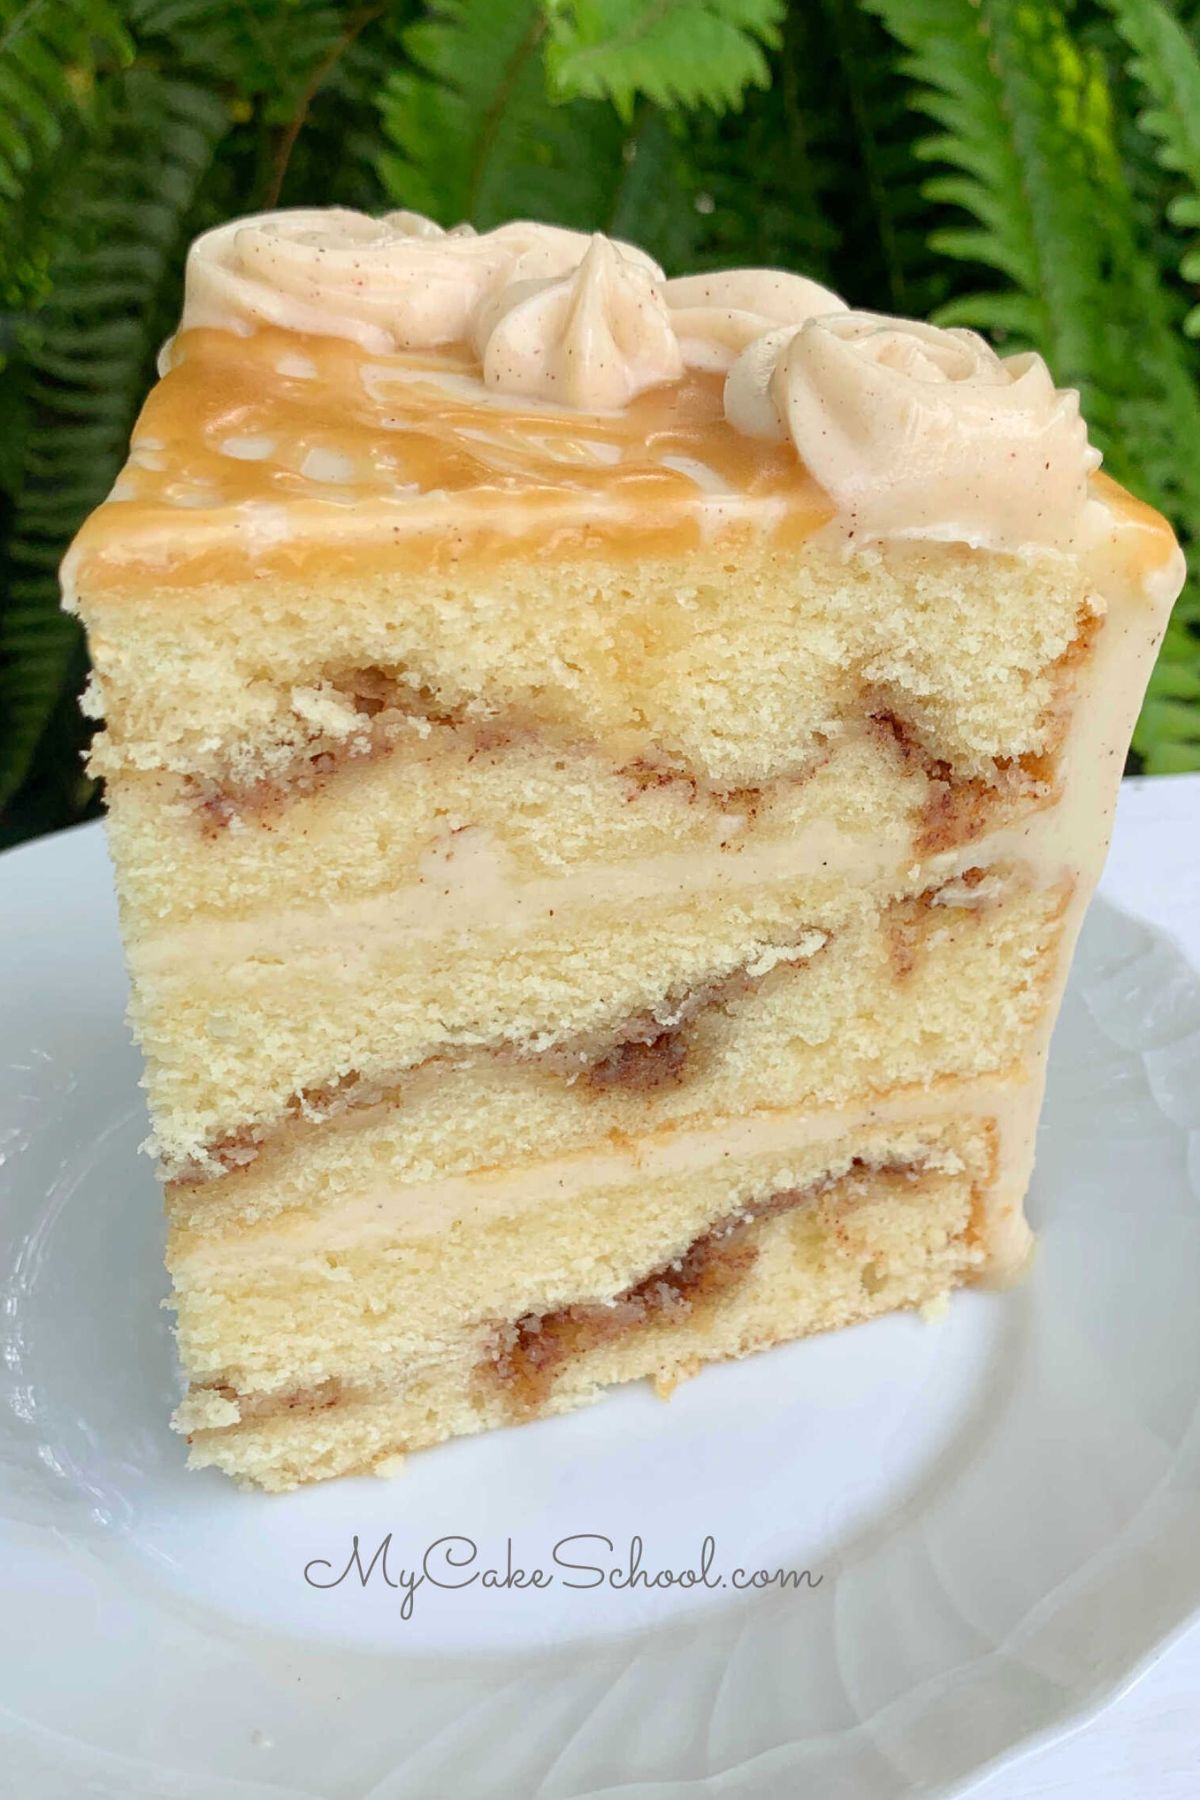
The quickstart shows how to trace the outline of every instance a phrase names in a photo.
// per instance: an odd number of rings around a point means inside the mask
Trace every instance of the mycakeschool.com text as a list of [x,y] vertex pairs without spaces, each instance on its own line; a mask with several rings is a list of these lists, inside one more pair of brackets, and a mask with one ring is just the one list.
[[746,1567],[735,1555],[723,1556],[713,1535],[704,1537],[694,1556],[654,1557],[638,1534],[619,1545],[602,1533],[585,1532],[564,1536],[543,1552],[519,1552],[511,1536],[489,1550],[466,1535],[447,1534],[424,1546],[404,1548],[390,1532],[376,1542],[364,1543],[356,1533],[344,1550],[307,1561],[302,1574],[307,1585],[321,1591],[346,1586],[396,1591],[400,1618],[412,1618],[417,1595],[423,1590],[502,1594],[559,1587],[586,1593],[602,1589],[617,1592],[699,1588],[730,1592],[775,1589],[801,1591],[818,1588],[824,1578],[808,1569]]

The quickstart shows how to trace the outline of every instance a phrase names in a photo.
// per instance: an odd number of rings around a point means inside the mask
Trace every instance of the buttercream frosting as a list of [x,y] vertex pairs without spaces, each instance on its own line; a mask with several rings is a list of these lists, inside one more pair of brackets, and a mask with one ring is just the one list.
[[812,318],[847,310],[846,302],[832,291],[803,276],[775,269],[747,268],[679,278],[666,282],[664,291],[685,364],[692,367],[725,370],[746,347],[778,326],[797,327]]
[[770,438],[790,437],[813,475],[861,537],[933,537],[1016,553],[1031,542],[1064,550],[1075,547],[1084,521],[1088,480],[1101,457],[1089,444],[1075,392],[1056,390],[1043,359],[1032,352],[1001,359],[977,333],[859,312],[813,318],[795,330],[779,329],[752,343],[730,370],[726,390],[726,414],[739,429]]
[[579,264],[563,276],[512,281],[480,309],[472,336],[481,356],[483,381],[489,386],[586,410],[624,407],[641,390],[679,379],[684,365],[660,284],[652,273],[603,237],[596,234]]
[[[588,252],[589,234],[518,220],[481,235],[465,224],[446,231],[420,214],[400,210],[376,218],[347,208],[283,210],[232,221],[198,237],[189,254],[181,330],[204,325],[246,333],[264,324],[316,335],[348,338],[372,353],[428,348],[464,339],[478,303],[505,284],[558,277],[576,268]],[[619,245],[623,257],[661,278],[659,267],[633,245]]]

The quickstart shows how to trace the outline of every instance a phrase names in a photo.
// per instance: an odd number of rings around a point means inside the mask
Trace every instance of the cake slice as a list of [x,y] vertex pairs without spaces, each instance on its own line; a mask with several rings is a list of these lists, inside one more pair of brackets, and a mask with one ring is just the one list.
[[402,1452],[594,1400],[608,1384],[650,1376],[663,1391],[704,1364],[1014,1275],[1030,1249],[1023,1212],[1048,1041],[1080,919],[1102,861],[1128,738],[1183,564],[1167,524],[1099,472],[1072,392],[1057,392],[1036,355],[999,359],[978,336],[858,312],[803,277],[758,269],[671,280],[634,247],[522,222],[481,235],[337,211],[272,214],[219,228],[193,246],[182,325],[136,427],[126,472],[69,553],[64,586],[89,630],[108,826],[166,1209],[191,1461],[270,1488],[392,1465]]

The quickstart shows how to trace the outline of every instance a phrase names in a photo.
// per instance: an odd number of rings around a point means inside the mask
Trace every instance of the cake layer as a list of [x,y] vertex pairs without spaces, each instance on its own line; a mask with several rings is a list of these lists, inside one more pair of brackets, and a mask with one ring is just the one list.
[[645,1026],[618,1051],[574,1066],[563,1056],[466,1055],[458,1066],[440,1060],[389,1086],[363,1082],[308,1101],[308,1112],[259,1137],[248,1131],[215,1148],[221,1179],[179,1179],[169,1188],[172,1218],[217,1237],[245,1222],[297,1210],[318,1214],[363,1203],[364,1170],[371,1201],[381,1189],[489,1167],[535,1170],[540,1159],[694,1122],[802,1104],[824,1107],[885,1095],[898,1084],[932,1087],[948,1076],[973,1077],[1038,1058],[1041,1022],[1056,972],[1062,896],[1039,890],[986,906],[933,903],[896,908],[889,935],[844,934],[801,967],[778,966],[756,982],[742,979],[657,1035]]
[[353,739],[364,727],[353,697],[361,676],[386,675],[417,722],[484,725],[511,735],[536,729],[594,749],[620,768],[641,758],[726,788],[765,783],[803,768],[823,734],[877,710],[891,711],[963,780],[993,774],[995,761],[1044,753],[1056,735],[1068,656],[1097,608],[1078,560],[1053,555],[999,556],[936,543],[868,549],[847,557],[843,544],[812,543],[789,553],[753,535],[677,557],[616,561],[553,555],[485,567],[416,569],[315,586],[282,579],[193,589],[181,605],[151,586],[92,596],[89,608],[97,692],[107,723],[96,766],[105,772],[164,769],[240,786],[295,777],[314,741]]
[[270,909],[293,914],[407,890],[404,907],[412,926],[538,916],[581,897],[643,900],[715,883],[736,887],[783,875],[873,881],[898,867],[1017,826],[1056,797],[1056,759],[1039,757],[1035,769],[1012,763],[992,781],[956,781],[948,766],[922,754],[893,716],[880,712],[826,735],[799,771],[752,789],[717,790],[649,763],[617,766],[587,747],[556,745],[535,734],[497,741],[454,727],[431,727],[422,739],[409,732],[377,755],[366,738],[362,754],[315,774],[309,787],[216,790],[183,776],[124,773],[110,790],[109,824],[127,927],[149,944],[171,929],[209,920],[254,929],[255,917]]
[[927,888],[919,864],[889,897],[840,883],[823,893],[802,882],[718,895],[712,888],[642,914],[615,906],[566,908],[535,929],[425,935],[411,931],[403,909],[372,933],[331,913],[317,942],[293,940],[277,921],[251,956],[214,927],[211,944],[177,968],[160,968],[135,952],[136,1011],[162,1156],[175,1170],[214,1173],[250,1161],[264,1143],[326,1134],[338,1116],[398,1102],[411,1158],[445,1155],[446,1099],[473,1107],[476,1075],[496,1106],[487,1143],[472,1135],[471,1154],[486,1157],[492,1140],[526,1136],[522,1114],[551,1136],[633,1128],[690,1112],[845,1099],[859,1089],[1003,1066],[1018,1057],[1053,984],[1067,882],[1034,888],[1021,868],[972,869]]
[[592,1184],[535,1208],[471,1223],[461,1217],[447,1230],[326,1253],[257,1234],[221,1265],[175,1240],[173,1252],[181,1347],[196,1384],[177,1419],[191,1435],[191,1459],[273,1488],[369,1467],[442,1438],[582,1405],[611,1383],[653,1375],[664,1390],[705,1363],[894,1309],[931,1303],[952,1287],[1022,1253],[1025,1240],[1011,1230],[1027,1170],[1001,1164],[999,1124],[983,1114],[904,1127],[866,1129],[831,1144],[718,1159],[704,1167],[623,1185]]

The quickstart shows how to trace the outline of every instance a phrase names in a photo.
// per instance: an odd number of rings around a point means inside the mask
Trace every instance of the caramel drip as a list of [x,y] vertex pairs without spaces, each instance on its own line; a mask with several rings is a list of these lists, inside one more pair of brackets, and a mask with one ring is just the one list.
[[[837,517],[837,508],[787,443],[769,444],[740,432],[725,418],[721,373],[688,368],[679,381],[648,389],[618,411],[589,413],[487,390],[468,345],[376,356],[345,340],[265,327],[248,336],[197,326],[173,340],[165,373],[142,409],[127,464],[108,501],[85,523],[62,569],[68,605],[82,592],[120,598],[274,575],[289,582],[356,580],[415,566],[425,571],[525,557],[679,556],[717,540],[732,556],[750,538],[791,551]],[[1100,474],[1089,485],[1101,525],[1092,561],[1098,589],[1178,586],[1179,555],[1167,523]]]
[[[109,502],[85,525],[75,552],[74,579],[93,588],[111,565],[150,564],[165,585],[235,574],[237,562],[297,571],[309,543],[324,576],[340,542],[374,540],[392,565],[406,543],[455,561],[467,550],[546,541],[560,524],[580,525],[609,542],[623,538],[661,550],[674,539],[684,546],[727,520],[784,515],[803,536],[831,517],[832,507],[787,445],[765,447],[736,431],[724,418],[721,375],[691,370],[679,382],[645,391],[620,411],[591,414],[486,391],[467,346],[375,357],[344,341],[263,328],[250,337],[198,327],[174,340],[168,370],[147,401],[136,427],[130,459]],[[213,567],[195,567],[206,552]]]

